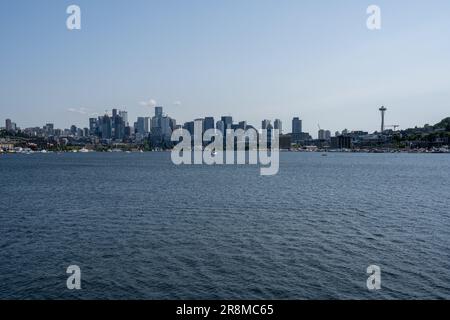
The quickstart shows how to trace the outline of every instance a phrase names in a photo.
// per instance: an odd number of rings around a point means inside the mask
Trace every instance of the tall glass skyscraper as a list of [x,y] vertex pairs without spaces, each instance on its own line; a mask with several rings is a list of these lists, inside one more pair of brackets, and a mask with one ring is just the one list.
[[224,128],[225,130],[230,129],[232,128],[233,122],[233,118],[230,116],[223,116],[222,115],[221,120],[224,124]]
[[274,128],[275,130],[279,130],[280,134],[282,133],[282,121],[280,119],[276,119],[274,122]]
[[292,121],[292,134],[301,134],[302,132],[302,119],[301,121],[298,117],[294,117]]
[[163,107],[159,106],[155,107],[155,117],[158,118],[162,117],[163,115]]
[[214,118],[212,117],[206,117],[204,120],[204,131],[206,131],[210,129],[214,129],[215,125]]

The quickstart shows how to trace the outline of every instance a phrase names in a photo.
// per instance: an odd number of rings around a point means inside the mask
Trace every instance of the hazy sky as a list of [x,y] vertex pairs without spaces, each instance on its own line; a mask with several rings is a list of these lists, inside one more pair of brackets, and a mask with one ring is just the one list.
[[[317,125],[333,131],[345,129],[377,131],[380,122],[378,109],[382,104],[388,107],[386,124],[400,124],[403,128],[437,122],[450,114],[450,0],[416,1],[343,0],[339,1],[261,0],[115,0],[0,0],[0,119],[11,118],[21,127],[40,126],[51,121],[58,127],[68,127],[72,124],[85,127],[91,114],[101,113],[114,107],[128,110],[131,123],[138,116],[153,114],[149,107],[142,106],[140,102],[153,100],[164,106],[167,113],[181,122],[204,116],[232,115],[236,120],[246,120],[259,127],[262,119],[282,118],[285,129],[290,130],[292,117],[299,116],[304,120],[304,129],[317,136]],[[80,5],[82,12],[82,30],[69,32],[66,27],[66,7],[71,4]],[[368,31],[366,8],[372,4],[380,5],[382,12],[382,30]]]

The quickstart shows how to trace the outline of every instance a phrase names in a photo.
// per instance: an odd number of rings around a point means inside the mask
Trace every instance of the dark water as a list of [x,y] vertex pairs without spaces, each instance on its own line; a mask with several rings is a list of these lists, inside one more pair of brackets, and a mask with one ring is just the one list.
[[[87,298],[150,299],[313,299],[450,298],[450,159],[449,155],[333,154],[328,155],[287,153],[281,155],[280,173],[274,177],[261,177],[257,166],[173,166],[168,153],[141,154],[68,154],[0,155],[1,199],[0,228],[0,298],[43,299]],[[373,263],[382,268],[382,290],[370,293],[366,287],[366,268]],[[82,269],[82,290],[75,292],[66,289],[66,268],[74,263]]]

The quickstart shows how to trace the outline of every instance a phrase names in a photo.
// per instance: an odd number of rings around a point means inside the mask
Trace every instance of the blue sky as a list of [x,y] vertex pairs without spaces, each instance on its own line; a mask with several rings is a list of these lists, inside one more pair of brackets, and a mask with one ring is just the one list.
[[[405,127],[437,122],[450,114],[450,4],[449,0],[413,1],[382,1],[344,0],[340,1],[260,0],[129,0],[0,0],[0,119],[11,118],[22,127],[42,125],[51,121],[58,127],[87,126],[89,115],[114,108],[128,109],[131,122],[138,116],[149,115],[153,111],[139,103],[153,99],[165,107],[166,112],[181,122],[204,116],[232,115],[236,120],[245,119],[258,127],[262,119],[282,118],[285,129],[290,130],[292,117],[299,116],[304,120],[304,129],[316,136],[317,126],[334,131],[346,128],[353,130],[376,130],[379,126],[379,105],[388,106],[387,122]],[[66,27],[66,7],[71,4],[80,5],[82,12],[82,31],[68,31]],[[366,27],[366,8],[372,4],[380,5],[382,12],[382,30],[370,32]]]

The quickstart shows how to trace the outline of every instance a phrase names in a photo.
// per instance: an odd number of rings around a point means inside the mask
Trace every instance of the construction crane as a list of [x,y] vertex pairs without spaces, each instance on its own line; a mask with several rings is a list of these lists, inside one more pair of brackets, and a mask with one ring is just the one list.
[[398,127],[399,129],[400,125],[387,125],[384,127],[389,128],[393,128],[394,133],[397,129]]

